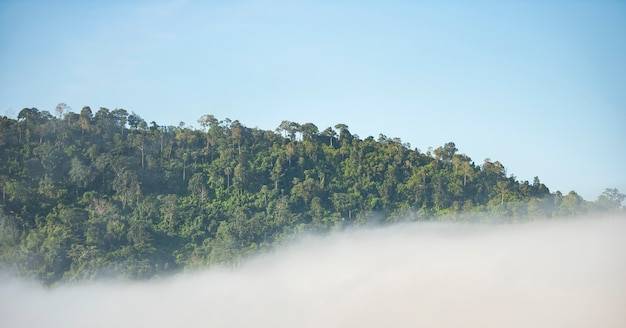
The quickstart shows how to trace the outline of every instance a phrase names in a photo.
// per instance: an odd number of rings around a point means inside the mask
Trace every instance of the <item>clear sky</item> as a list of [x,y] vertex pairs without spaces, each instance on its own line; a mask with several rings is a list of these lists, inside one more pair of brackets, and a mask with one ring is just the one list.
[[575,191],[588,200],[594,200],[608,186],[626,190],[626,1],[158,1],[26,1],[4,0],[0,2],[0,115],[16,115],[24,106],[53,112],[58,103],[65,102],[77,113],[84,106],[127,109],[161,125],[178,125],[179,121],[198,128],[197,119],[204,113],[239,121],[246,126],[274,130],[282,120],[316,124],[321,130],[342,122],[361,138],[382,134],[401,139],[424,152],[452,141],[479,165],[487,158],[498,160],[521,181],[538,177],[553,191]]

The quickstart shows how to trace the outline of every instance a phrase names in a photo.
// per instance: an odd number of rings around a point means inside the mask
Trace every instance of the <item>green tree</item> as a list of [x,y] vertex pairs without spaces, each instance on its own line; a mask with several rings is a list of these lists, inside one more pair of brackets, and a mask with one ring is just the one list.
[[623,207],[622,204],[625,199],[626,199],[626,195],[620,193],[617,188],[606,188],[604,192],[600,195],[598,197],[596,201],[596,205],[602,209],[611,210],[619,209]]
[[71,167],[69,173],[70,180],[78,185],[83,188],[86,188],[89,183],[93,181],[94,177],[92,173],[91,167],[83,164],[81,160],[75,157],[71,162]]
[[570,191],[567,195],[563,196],[561,201],[557,209],[557,215],[562,216],[570,216],[577,215],[581,214],[585,212],[585,208],[583,206],[583,201],[582,197],[578,195],[575,191]]
[[346,124],[337,124],[320,132],[314,124],[283,121],[275,131],[248,128],[236,120],[219,120],[211,115],[203,115],[198,121],[202,130],[196,130],[182,122],[176,126],[164,126],[152,121],[149,125],[134,112],[101,108],[94,114],[86,106],[76,115],[67,106],[56,112],[58,118],[35,108],[24,108],[16,119],[0,118],[0,232],[0,265],[11,265],[25,276],[38,278],[50,284],[65,280],[90,279],[105,271],[117,277],[139,278],[212,264],[237,266],[241,258],[254,251],[267,250],[299,232],[314,231],[325,233],[366,222],[368,216],[378,212],[387,223],[403,217],[416,220],[461,218],[458,213],[480,218],[507,212],[516,220],[527,218],[544,218],[581,213],[591,209],[620,210],[625,196],[609,188],[593,203],[586,202],[574,192],[564,196],[558,191],[552,194],[539,180],[518,182],[514,175],[508,176],[502,163],[488,159],[478,167],[451,142],[423,153],[396,137],[379,136],[362,139],[350,133]]

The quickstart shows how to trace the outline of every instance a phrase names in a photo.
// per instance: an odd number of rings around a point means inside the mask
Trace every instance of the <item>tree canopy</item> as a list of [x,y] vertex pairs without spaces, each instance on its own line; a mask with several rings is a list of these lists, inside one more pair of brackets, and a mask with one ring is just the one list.
[[283,239],[303,231],[323,233],[349,226],[361,225],[382,217],[384,222],[420,220],[447,220],[468,221],[503,216],[519,220],[575,215],[589,210],[620,210],[625,196],[616,189],[608,189],[594,202],[587,202],[573,191],[568,194],[552,193],[536,176],[532,183],[508,175],[502,162],[487,159],[478,164],[457,149],[453,141],[425,153],[395,138],[383,136],[362,138],[350,133],[346,124],[320,129],[312,123],[281,122],[275,131],[248,128],[236,120],[219,119],[207,114],[198,120],[201,129],[195,129],[181,122],[178,126],[162,126],[153,121],[149,124],[137,114],[126,110],[101,108],[95,112],[86,106],[77,114],[63,103],[56,107],[57,117],[35,108],[24,108],[15,119],[0,117],[0,185],[2,196],[0,207],[0,265],[14,269],[20,275],[37,278],[47,284],[104,276],[145,278],[212,265],[236,265],[248,254],[266,251]]

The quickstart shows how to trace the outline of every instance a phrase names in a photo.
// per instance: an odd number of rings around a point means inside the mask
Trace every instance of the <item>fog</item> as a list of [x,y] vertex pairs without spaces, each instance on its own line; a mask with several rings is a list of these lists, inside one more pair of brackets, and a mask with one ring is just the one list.
[[474,225],[435,223],[393,225],[389,227],[373,227],[339,233],[330,237],[309,237],[285,246],[273,253],[246,262],[237,269],[215,269],[193,274],[184,274],[171,278],[139,283],[102,282],[79,286],[64,286],[48,289],[23,281],[5,279],[0,285],[0,327],[327,327],[626,327],[626,217],[617,218],[594,218],[507,225]]

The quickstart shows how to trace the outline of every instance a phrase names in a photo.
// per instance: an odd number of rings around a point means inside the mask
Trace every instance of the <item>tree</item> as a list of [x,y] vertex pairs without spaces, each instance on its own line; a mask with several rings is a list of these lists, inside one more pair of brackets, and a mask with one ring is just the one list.
[[596,201],[596,205],[603,209],[612,210],[623,208],[622,203],[626,198],[626,195],[620,193],[617,188],[606,188],[604,192],[600,195],[598,197]]
[[496,183],[495,189],[498,193],[500,196],[500,207],[504,206],[504,201],[505,197],[509,191],[509,181],[507,180],[501,180]]
[[224,169],[224,173],[227,177],[227,188],[231,187],[230,186],[230,175],[232,174],[232,170],[231,167],[227,167]]
[[86,106],[81,109],[79,120],[79,123],[81,127],[81,143],[84,139],[84,136],[85,132],[89,127],[92,124],[93,116],[91,109],[87,106]]
[[188,184],[188,188],[192,194],[196,197],[200,199],[203,204],[208,192],[207,185],[204,180],[204,175],[200,173],[195,173],[190,179]]
[[140,187],[136,174],[132,171],[128,169],[124,168],[117,172],[113,181],[112,184],[113,189],[116,191],[116,198],[120,200],[122,204],[123,210],[129,202],[134,202],[139,196],[141,192]]
[[36,108],[23,108],[18,114],[18,121],[20,120],[29,121],[33,123],[39,123],[39,119],[41,118],[41,114],[39,110]]
[[65,112],[67,111],[69,107],[67,104],[63,103],[59,103],[56,107],[56,112],[60,120],[61,119],[63,118],[64,111]]
[[291,168],[292,159],[293,157],[296,153],[296,148],[294,144],[292,143],[290,143],[286,145],[285,155],[286,155],[288,162],[288,167]]
[[355,200],[353,195],[348,193],[333,193],[332,197],[332,201],[335,208],[338,212],[343,213],[348,213],[348,219],[351,220],[352,218],[352,211],[355,204]]
[[540,197],[550,194],[549,190],[544,184],[540,182],[539,176],[535,176],[533,180],[533,184],[532,186],[533,192],[533,196]]
[[240,156],[241,152],[241,144],[243,136],[242,137],[243,130],[243,126],[238,122],[240,121],[236,120],[231,123],[231,127],[232,137],[233,143],[237,145],[238,153]]
[[339,123],[335,125],[335,130],[336,128],[339,132],[339,140],[343,143],[350,143],[352,140],[352,136],[349,130],[348,129],[348,125],[341,123]]
[[275,162],[272,170],[270,173],[271,179],[274,183],[274,189],[278,191],[278,186],[281,179],[284,175],[282,165],[280,158],[277,158]]
[[467,186],[468,178],[471,182],[472,181],[474,177],[474,170],[471,164],[467,161],[462,161],[460,167],[463,174],[463,186]]
[[322,134],[329,139],[329,146],[333,147],[333,139],[335,138],[336,134],[336,132],[330,127],[329,127],[325,129]]
[[238,190],[243,192],[246,188],[247,185],[249,181],[249,170],[246,163],[244,162],[240,162],[235,166],[233,174],[233,181]]
[[313,141],[319,132],[317,126],[311,123],[306,123],[302,125],[301,124],[300,129],[302,133],[302,139],[305,141]]
[[448,142],[442,147],[437,148],[434,152],[437,157],[437,159],[442,161],[445,162],[451,162],[454,156],[454,155],[458,150],[453,142]]
[[280,124],[276,129],[275,131],[279,133],[284,133],[284,136],[287,137],[290,127],[291,123],[292,123],[291,121],[283,120]]
[[575,191],[570,191],[567,195],[563,196],[557,210],[557,214],[561,216],[568,216],[577,215],[583,213],[585,209],[583,207],[583,201],[582,197],[578,195]]
[[135,133],[128,136],[130,142],[129,142],[132,147],[137,149],[140,153],[141,161],[141,167],[144,168],[145,166],[145,157],[146,149],[145,142],[144,133]]
[[215,264],[222,265],[230,264],[234,266],[238,263],[238,259],[236,259],[237,242],[232,230],[226,221],[221,221],[217,230],[215,238],[212,242],[210,257],[210,262]]
[[111,118],[116,125],[120,127],[121,134],[123,138],[123,135],[124,129],[126,125],[128,117],[128,113],[126,110],[122,109],[116,109],[110,112]]
[[89,183],[93,181],[92,169],[88,166],[83,164],[81,160],[75,157],[71,162],[71,168],[69,172],[70,179],[75,183],[82,187],[82,188],[86,188]]
[[137,129],[140,125],[141,124],[146,122],[138,115],[134,112],[130,112],[132,113],[127,117],[128,125],[133,129]]
[[198,122],[204,131],[205,131],[211,127],[218,124],[218,121],[213,115],[207,114],[201,116],[198,120]]
[[295,122],[289,122],[287,129],[288,132],[290,137],[291,142],[294,142],[296,139],[296,135],[300,130],[300,124]]
[[157,198],[160,203],[159,210],[160,215],[161,219],[158,225],[159,225],[160,229],[167,232],[170,235],[174,235],[174,233],[178,217],[179,208],[178,205],[178,198],[176,194],[168,194],[166,195],[159,195]]

